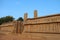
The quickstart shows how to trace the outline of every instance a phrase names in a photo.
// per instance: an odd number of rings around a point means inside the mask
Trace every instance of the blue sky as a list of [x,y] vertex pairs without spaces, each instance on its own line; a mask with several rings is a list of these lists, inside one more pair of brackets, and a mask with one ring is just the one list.
[[23,17],[25,15],[23,14],[27,12],[29,16],[27,17],[32,18],[33,17],[33,13],[35,9],[36,10],[38,11],[38,16],[44,16],[53,14],[57,14],[60,13],[60,0],[0,0],[0,17],[6,16],[10,15],[17,19],[19,17]]

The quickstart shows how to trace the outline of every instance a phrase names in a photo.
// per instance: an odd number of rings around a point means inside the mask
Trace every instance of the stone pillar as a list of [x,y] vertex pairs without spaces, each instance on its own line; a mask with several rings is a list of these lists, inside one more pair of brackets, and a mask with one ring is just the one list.
[[13,33],[17,33],[17,21],[13,21],[13,24],[14,28]]
[[21,33],[21,21],[18,21],[18,33]]
[[34,10],[34,18],[37,18],[37,10]]
[[21,28],[21,22],[19,21],[17,21],[16,32],[16,33],[20,33],[21,32],[20,28],[21,30],[20,26]]
[[27,19],[28,14],[26,12],[24,15],[24,23]]

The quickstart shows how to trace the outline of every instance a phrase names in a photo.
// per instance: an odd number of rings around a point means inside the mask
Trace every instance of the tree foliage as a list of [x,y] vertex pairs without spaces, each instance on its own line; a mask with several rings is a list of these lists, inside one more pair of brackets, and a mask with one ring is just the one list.
[[6,16],[5,18],[5,22],[13,21],[15,19],[11,16]]
[[24,18],[20,17],[16,20],[19,21],[23,21],[23,19]]
[[[10,16],[4,16],[6,17],[1,17],[0,20],[0,25],[3,23],[10,22],[14,20],[14,17]],[[19,21],[23,21],[23,19],[24,18],[20,17],[16,20]]]
[[1,17],[0,20],[0,25],[3,23],[10,22],[8,21],[13,21],[15,19],[11,16],[7,16],[5,17]]

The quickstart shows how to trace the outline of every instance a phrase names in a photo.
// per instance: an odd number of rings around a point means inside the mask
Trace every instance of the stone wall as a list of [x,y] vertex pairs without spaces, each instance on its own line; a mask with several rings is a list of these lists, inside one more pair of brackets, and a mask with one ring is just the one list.
[[4,33],[8,33],[6,34],[13,32],[14,28],[14,26],[12,22],[10,23],[8,23],[0,25],[0,32]]
[[[0,32],[11,33],[17,33],[22,34],[19,36],[26,39],[27,38],[28,38],[32,40],[60,40],[60,14],[50,15],[49,16],[37,17],[37,11],[35,9],[34,14],[34,18],[27,18],[28,15],[26,14],[28,13],[24,14],[24,21],[23,22],[19,21],[14,21],[10,24],[6,24],[0,25]],[[35,18],[35,16],[36,16],[36,17]]]
[[51,15],[53,16],[49,15],[51,16],[46,16],[35,18],[28,18],[26,22],[26,24],[32,24],[41,23],[45,23],[56,22],[60,22],[60,15]]
[[59,29],[60,27],[60,23],[49,23],[47,24],[41,24],[33,25],[35,24],[31,25],[25,25],[25,31],[28,32],[41,32],[54,33],[60,33],[60,29]]
[[[37,17],[35,13],[34,16],[35,14],[34,18],[28,18],[26,17],[25,21],[26,20],[25,22],[24,20],[24,33],[22,34],[26,35],[27,39],[28,37],[32,40],[60,40],[60,14],[57,14],[45,16],[41,17]],[[27,16],[28,16],[29,15],[24,15]],[[35,16],[36,16],[36,17],[35,18]]]
[[[34,11],[34,15],[35,15],[34,18],[28,18],[26,17],[26,20],[24,24],[24,30],[25,32],[32,32],[32,33],[36,33],[37,32],[37,33],[39,32],[39,33],[45,33],[46,32],[46,33],[60,33],[60,29],[59,28],[60,28],[60,14],[48,15],[48,16],[38,17],[36,15],[37,14],[37,11]],[[24,15],[27,16],[27,15]],[[36,14],[35,13],[36,12]],[[36,16],[36,17],[35,16]]]
[[22,27],[23,23],[24,22],[18,21],[13,21],[13,22],[5,24],[0,25],[0,33],[8,33],[6,34],[13,33],[22,33],[23,29],[23,25]]

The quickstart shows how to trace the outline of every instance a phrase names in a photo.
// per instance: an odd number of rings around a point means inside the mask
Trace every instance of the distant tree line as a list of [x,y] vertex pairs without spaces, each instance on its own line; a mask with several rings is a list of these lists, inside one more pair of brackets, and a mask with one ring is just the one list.
[[[6,17],[1,17],[0,20],[0,25],[4,23],[11,22],[15,19],[14,18],[13,16],[4,16]],[[23,19],[24,18],[20,17],[16,20],[19,21],[23,21]]]

